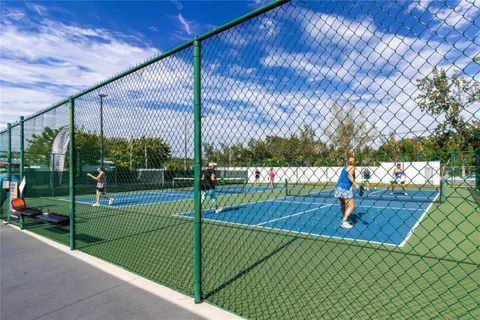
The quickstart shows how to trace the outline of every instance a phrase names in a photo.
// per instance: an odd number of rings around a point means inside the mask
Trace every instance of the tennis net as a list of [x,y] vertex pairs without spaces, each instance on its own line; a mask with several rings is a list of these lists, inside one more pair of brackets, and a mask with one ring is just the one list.
[[[442,201],[442,197],[443,189],[442,185],[425,185],[411,185],[404,191],[399,185],[393,192],[390,186],[373,187],[369,190],[365,190],[361,196],[359,189],[354,189],[352,190],[354,198],[364,200],[394,201],[409,202],[420,202],[429,203]],[[315,184],[287,183],[285,187],[287,196],[295,197],[318,198],[335,198],[335,183]]]
[[[243,178],[223,178],[219,179],[219,183],[214,187],[218,193],[246,193],[246,188],[247,180]],[[188,178],[174,177],[172,183],[172,189],[177,190],[193,192],[194,188],[194,178]]]

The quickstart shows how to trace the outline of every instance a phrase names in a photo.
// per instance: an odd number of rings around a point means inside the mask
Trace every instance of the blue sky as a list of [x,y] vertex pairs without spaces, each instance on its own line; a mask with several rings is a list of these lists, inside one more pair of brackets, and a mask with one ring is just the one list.
[[[212,29],[263,5],[266,1],[258,0],[250,1],[37,1],[2,1],[0,8],[3,30],[0,34],[2,43],[1,58],[2,71],[0,84],[3,88],[0,123],[0,130],[5,128],[7,122],[16,122],[21,114],[25,116],[42,109],[78,91],[128,68],[161,52],[172,48],[196,36]],[[79,78],[69,77],[67,73],[74,70],[86,72]],[[53,92],[62,81],[71,84],[57,93]],[[91,51],[95,50],[96,56],[82,55],[78,50]],[[114,57],[107,57],[104,52],[110,53],[120,48],[124,54],[114,53]],[[77,51],[73,57],[69,58],[69,50]],[[47,70],[51,67],[58,70]],[[112,58],[117,62],[112,63]]]
[[[478,79],[480,65],[471,59],[480,53],[480,6],[467,1],[376,2],[299,2],[295,1],[229,30],[202,43],[203,106],[216,142],[245,142],[246,137],[239,133],[240,129],[259,139],[269,135],[289,135],[297,132],[306,124],[311,124],[319,137],[328,140],[327,128],[335,119],[330,110],[333,103],[344,105],[350,104],[367,115],[378,131],[386,136],[393,130],[401,137],[412,131],[427,135],[441,121],[419,111],[415,98],[419,93],[415,81],[429,75],[434,67],[446,69],[450,75],[456,71],[468,79]],[[0,129],[8,122],[16,121],[20,115],[29,115],[145,60],[263,5],[263,1],[223,2],[150,1],[144,2],[45,2],[2,2],[1,55],[0,83],[2,91]],[[125,109],[115,108],[114,104],[125,106],[125,93],[136,94],[138,98],[132,106],[148,119],[166,117],[182,119],[191,106],[191,52],[188,50],[145,69],[135,80],[142,80],[141,84],[121,82],[109,86],[110,119],[105,122],[107,136],[129,136],[133,132],[122,132],[121,120],[128,124],[131,119]],[[178,120],[159,126],[158,122],[143,122],[135,127],[138,135],[154,133],[174,142],[180,138],[171,134],[176,128]],[[479,104],[474,104],[466,113],[467,120],[480,119]],[[84,99],[98,104],[98,93],[93,93]],[[155,110],[159,104],[170,106],[168,110]]]

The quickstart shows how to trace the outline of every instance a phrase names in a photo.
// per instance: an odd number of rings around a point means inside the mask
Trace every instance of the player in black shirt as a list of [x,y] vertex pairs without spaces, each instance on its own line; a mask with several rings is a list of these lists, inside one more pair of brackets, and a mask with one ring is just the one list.
[[201,198],[202,205],[208,195],[210,198],[212,203],[215,207],[215,212],[218,213],[222,212],[222,209],[218,207],[215,189],[215,185],[217,181],[216,176],[215,168],[217,164],[213,162],[208,163],[207,169],[202,173],[201,181],[202,179],[201,188],[202,193]]

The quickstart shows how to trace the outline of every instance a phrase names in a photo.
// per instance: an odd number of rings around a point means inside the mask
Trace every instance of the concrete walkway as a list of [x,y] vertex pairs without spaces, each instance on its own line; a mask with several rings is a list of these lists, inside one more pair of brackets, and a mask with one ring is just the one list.
[[75,319],[129,320],[140,319],[242,319],[225,311],[205,303],[195,305],[192,298],[135,275],[120,268],[78,251],[71,251],[66,247],[27,231],[21,231],[17,228],[0,224],[0,319],[5,320],[40,319],[60,319],[64,320]]

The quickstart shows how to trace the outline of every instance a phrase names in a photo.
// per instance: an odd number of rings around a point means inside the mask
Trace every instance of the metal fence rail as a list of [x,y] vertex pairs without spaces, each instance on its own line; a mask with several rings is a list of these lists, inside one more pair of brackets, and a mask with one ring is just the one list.
[[[193,297],[197,303],[206,300],[245,317],[259,319],[286,318],[478,318],[480,214],[480,64],[473,59],[480,53],[480,8],[476,2],[447,3],[276,1],[75,95],[0,132],[0,161],[7,176],[25,177],[27,185],[23,195],[28,205],[49,213],[70,217],[64,226],[48,224],[37,219],[26,219],[23,227],[116,264]],[[4,202],[1,219],[8,219],[8,201]]]

